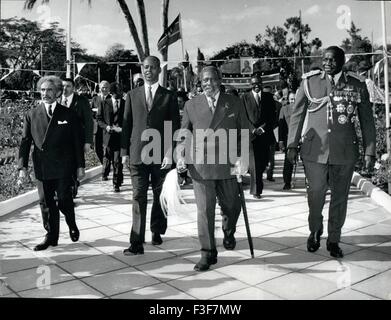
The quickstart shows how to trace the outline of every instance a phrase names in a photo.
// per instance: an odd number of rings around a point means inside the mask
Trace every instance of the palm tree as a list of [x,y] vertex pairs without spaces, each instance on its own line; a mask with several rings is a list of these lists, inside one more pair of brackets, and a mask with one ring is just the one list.
[[[117,0],[117,4],[118,3],[124,15],[129,27],[130,32],[134,41],[139,60],[143,61],[144,58],[150,54],[148,36],[146,17],[145,10],[144,0],[138,0],[136,1],[140,18],[143,41],[143,44],[141,43],[138,31],[135,23],[131,13],[127,4],[125,0]],[[25,0],[25,8],[30,10],[34,7],[38,0]],[[167,10],[162,13],[167,16],[163,19],[167,19],[168,13],[168,0],[162,0],[163,6],[167,1]],[[49,3],[50,0],[41,0],[41,4]],[[92,0],[88,0],[88,3],[91,4]]]

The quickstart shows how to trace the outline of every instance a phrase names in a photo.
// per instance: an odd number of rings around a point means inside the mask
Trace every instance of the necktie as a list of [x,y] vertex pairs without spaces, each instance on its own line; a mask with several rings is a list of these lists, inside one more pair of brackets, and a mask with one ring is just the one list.
[[258,94],[258,92],[255,96],[255,99],[258,106],[260,105],[260,98]]
[[114,113],[117,113],[118,109],[118,100],[115,100],[114,109]]
[[335,86],[334,76],[332,76],[331,75],[330,80],[332,87],[336,87]]
[[66,97],[64,100],[64,106],[68,107],[68,101]]
[[209,97],[210,101],[209,99],[209,102],[210,109],[212,113],[213,115],[215,111],[215,103],[216,99],[213,97]]
[[48,109],[48,113],[51,118],[53,115],[52,109],[52,105],[50,104]]
[[152,106],[152,102],[153,100],[152,95],[152,91],[151,86],[148,86],[147,98],[146,99],[147,104],[148,112],[151,110]]

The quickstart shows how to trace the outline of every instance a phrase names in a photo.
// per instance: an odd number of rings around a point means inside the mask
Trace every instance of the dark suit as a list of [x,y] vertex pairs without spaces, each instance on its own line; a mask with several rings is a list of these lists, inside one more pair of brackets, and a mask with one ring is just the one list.
[[109,175],[111,163],[113,166],[113,184],[118,187],[123,181],[123,168],[120,155],[121,141],[121,133],[115,132],[116,131],[108,132],[106,129],[107,126],[113,126],[122,127],[125,103],[124,99],[119,99],[119,104],[118,109],[114,112],[113,99],[106,99],[103,104],[99,107],[97,115],[98,126],[102,129],[103,133],[104,158],[103,159],[102,174],[105,178]]
[[[146,210],[147,206],[147,194],[150,176],[153,193],[153,201],[151,213],[151,223],[150,228],[153,233],[164,234],[167,227],[167,221],[162,211],[159,199],[162,185],[167,170],[160,170],[162,160],[165,155],[171,156],[172,152],[170,147],[173,143],[173,137],[172,133],[180,127],[179,112],[178,104],[176,95],[171,91],[159,86],[154,96],[151,110],[148,112],[146,101],[145,88],[146,87],[142,86],[128,92],[126,98],[121,140],[121,156],[130,155],[130,163],[131,177],[133,189],[133,204],[132,208],[133,222],[130,238],[130,243],[141,244],[145,238]],[[147,141],[142,140],[143,131],[150,129],[159,133],[161,140],[156,146],[161,148],[157,152],[154,159],[148,159],[148,154],[144,154],[143,149],[153,139],[151,138]],[[171,134],[168,138],[164,133],[164,123],[166,120],[171,126]]]
[[[220,93],[214,114],[210,110],[206,96],[202,94],[186,102],[181,127],[191,132],[192,136],[188,136],[182,144],[188,148],[189,152],[186,156],[189,172],[192,177],[197,208],[198,230],[202,256],[210,256],[216,249],[214,232],[216,196],[222,211],[222,226],[225,236],[229,237],[233,236],[236,230],[236,223],[241,209],[238,185],[235,176],[230,173],[236,161],[236,156],[243,156],[246,151],[248,156],[249,140],[245,146],[246,150],[241,150],[241,129],[248,130],[249,125],[243,110],[243,106],[239,98],[228,94]],[[232,138],[229,134],[230,129],[236,129],[235,134],[237,141],[233,140],[235,144],[229,143]],[[238,150],[233,154],[234,158],[228,157],[228,153],[235,151],[234,146]],[[202,134],[205,130],[210,130],[205,139]],[[216,132],[226,133],[222,139]],[[214,133],[220,137],[218,140],[213,137]],[[212,162],[211,154],[215,155],[215,161]],[[189,148],[191,140],[193,147]],[[220,153],[221,149],[226,151]]]
[[279,138],[279,142],[283,142],[285,149],[284,153],[285,153],[283,169],[283,180],[285,184],[291,184],[293,169],[293,164],[288,160],[287,155],[287,143],[289,128],[289,124],[292,111],[293,105],[287,104],[281,108],[279,116],[278,134]]
[[276,108],[274,99],[272,93],[262,92],[261,97],[260,105],[258,105],[251,90],[250,92],[243,95],[242,99],[247,117],[248,118],[251,132],[262,125],[265,132],[260,135],[256,135],[252,142],[252,147],[250,150],[250,173],[251,177],[250,182],[250,193],[254,195],[257,194],[262,194],[263,188],[263,178],[262,176],[269,160],[270,148],[271,145],[276,142],[273,131],[276,123]]
[[[59,210],[64,214],[67,223],[69,227],[75,227],[75,216],[71,188],[72,175],[76,168],[84,167],[84,154],[81,141],[81,125],[77,116],[67,108],[59,104],[56,105],[52,119],[48,117],[44,104],[43,103],[25,114],[23,134],[19,152],[19,168],[27,168],[31,145],[33,142],[34,146],[32,155],[35,177],[36,177],[44,227],[48,233],[47,235],[49,240],[57,241],[59,234]],[[55,191],[58,198],[58,206],[54,199]]]
[[88,143],[92,145],[93,143],[93,126],[94,126],[93,122],[92,111],[89,105],[88,99],[83,96],[81,96],[76,93],[74,93],[72,101],[70,105],[70,109],[76,112],[81,122],[83,130],[83,143]]
[[[97,95],[92,98],[91,103],[91,110],[93,110],[93,114],[95,118],[94,125],[94,133],[95,137],[94,146],[96,154],[101,163],[103,164],[103,155],[104,157],[103,143],[102,138],[103,140],[103,133],[102,129],[98,126],[96,118],[97,112],[97,111],[104,101],[103,97],[101,95]],[[109,99],[112,97],[109,95],[104,99]]]
[[[330,242],[339,243],[341,232],[346,216],[347,203],[349,190],[354,167],[359,155],[358,142],[355,130],[355,124],[357,117],[360,123],[363,139],[365,155],[375,156],[376,141],[374,120],[368,92],[364,80],[352,74],[343,72],[337,84],[333,87],[326,73],[318,71],[314,71],[304,75],[303,80],[297,95],[290,122],[288,141],[288,148],[296,148],[302,138],[301,155],[304,163],[306,176],[308,180],[309,226],[311,232],[318,232],[323,226],[323,220],[322,211],[325,201],[326,190],[330,187],[331,195],[328,225],[328,238]],[[303,138],[301,136],[304,120],[308,110],[308,121]],[[321,105],[316,99],[325,98],[325,103]],[[308,84],[308,93],[304,93],[305,84]]]

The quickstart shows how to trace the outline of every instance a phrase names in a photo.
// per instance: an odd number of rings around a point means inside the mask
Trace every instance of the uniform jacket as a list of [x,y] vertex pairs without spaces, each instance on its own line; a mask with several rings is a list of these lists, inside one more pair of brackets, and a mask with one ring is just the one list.
[[70,105],[70,109],[76,112],[78,116],[81,121],[83,127],[83,131],[84,143],[93,144],[93,126],[94,126],[93,122],[92,111],[89,105],[88,99],[79,95],[75,93],[74,94],[72,101]]
[[[159,86],[154,97],[151,110],[148,112],[145,93],[145,87],[141,86],[132,90],[127,93],[126,98],[121,140],[121,156],[130,155],[130,164],[150,163],[146,159],[144,153],[142,155],[143,148],[153,140],[151,136],[148,141],[142,141],[142,134],[147,129],[155,129],[148,132],[154,132],[159,134],[161,140],[158,144],[160,148],[160,155],[157,156],[158,160],[156,164],[160,164],[164,156],[170,157],[174,146],[173,133],[180,128],[180,123],[179,110],[176,93]],[[166,131],[166,137],[164,134],[164,122],[169,122],[165,124],[171,125],[171,132]],[[155,138],[155,142],[159,141]]]
[[[247,162],[249,153],[249,125],[248,120],[243,110],[243,105],[240,99],[231,95],[220,93],[215,110],[214,115],[210,110],[206,96],[202,94],[186,102],[184,109],[183,118],[181,128],[186,129],[193,134],[191,137],[186,137],[184,144],[188,149],[191,156],[186,155],[189,171],[193,179],[199,180],[206,179],[230,179],[236,176],[231,175],[231,171],[237,159],[235,156],[241,156],[245,159],[245,151],[247,154]],[[247,140],[244,141],[244,151],[241,147],[241,129],[247,130]],[[213,163],[208,162],[208,157],[213,153],[215,157]],[[202,132],[209,133],[204,136],[197,134]],[[237,130],[230,133],[229,129],[235,129]],[[213,138],[213,133],[220,138]],[[209,132],[203,131],[209,129]],[[236,141],[231,138],[235,137]]]
[[44,105],[42,102],[39,106],[27,112],[24,119],[24,123],[22,139],[19,151],[19,169],[28,167],[28,163],[31,145],[34,144],[32,157],[35,175],[38,180],[45,180],[66,178],[70,178],[76,169],[85,166],[83,148],[81,137],[81,128],[80,121],[76,114],[65,107],[57,103],[50,121]]
[[[304,132],[301,150],[302,159],[319,163],[344,164],[356,163],[359,154],[358,143],[355,128],[355,124],[358,118],[360,123],[363,139],[363,144],[365,155],[375,156],[376,141],[374,120],[368,92],[365,84],[365,80],[349,72],[343,72],[338,82],[333,88],[327,75],[320,71],[313,71],[303,76],[304,79],[297,94],[291,117],[288,139],[288,148],[297,147],[300,141],[304,120],[308,110],[308,122]],[[305,93],[304,87],[305,79],[308,79],[308,88],[311,99],[328,97],[330,102],[325,104],[316,111],[320,104],[309,100]]]
[[119,107],[115,113],[114,112],[113,102],[111,98],[105,100],[98,108],[97,116],[98,126],[102,129],[103,135],[103,146],[109,146],[114,149],[118,150],[120,149],[121,133],[114,132],[107,132],[106,127],[109,126],[113,126],[122,127],[123,118],[125,105],[125,101],[123,99],[119,99],[120,101]]

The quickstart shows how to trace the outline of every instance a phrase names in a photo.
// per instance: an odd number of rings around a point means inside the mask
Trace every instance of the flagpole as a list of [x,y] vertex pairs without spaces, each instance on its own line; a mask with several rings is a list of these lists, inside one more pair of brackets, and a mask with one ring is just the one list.
[[[183,40],[183,34],[182,27],[181,16],[179,12],[179,25],[181,38],[182,54],[182,61],[185,61],[184,45]],[[184,73],[183,71],[184,79],[184,86],[186,93],[187,91],[187,84],[186,73],[186,69],[184,66]]]
[[67,27],[66,46],[66,58],[67,62],[66,65],[66,76],[67,78],[71,78],[71,20],[72,4],[71,6],[72,0],[68,0],[68,23]]
[[[384,74],[385,96],[385,104],[386,124],[385,128],[387,149],[388,158],[387,163],[390,164],[391,160],[391,154],[390,131],[390,118],[389,95],[389,89],[388,66],[387,44],[386,23],[386,14],[385,1],[381,1],[382,20],[383,40],[383,44],[384,66]],[[391,181],[389,176],[388,179],[388,193],[391,194]],[[388,171],[389,169],[387,165]]]

